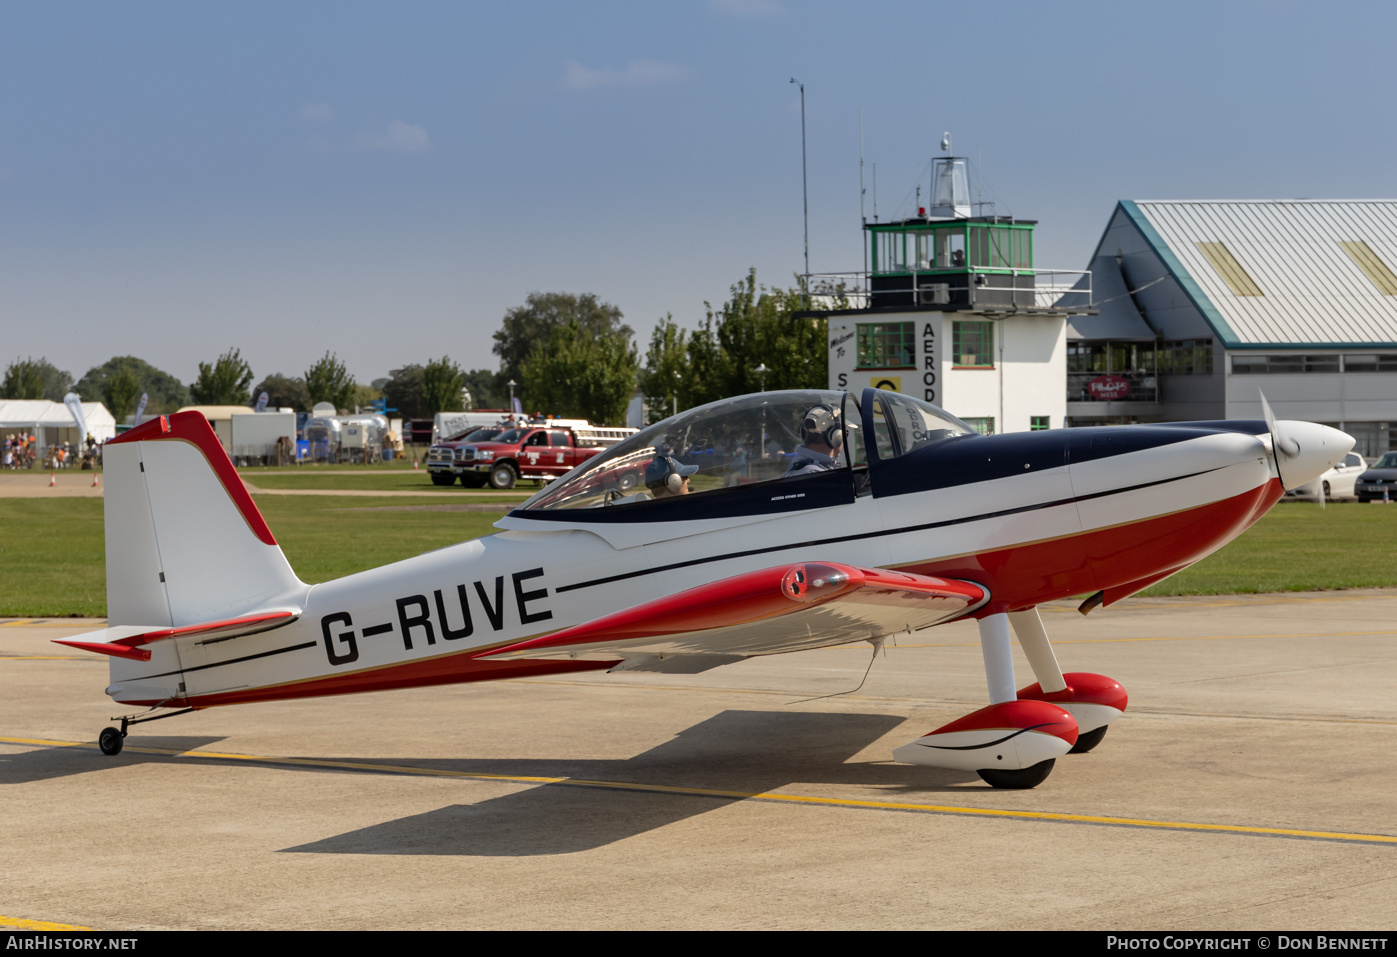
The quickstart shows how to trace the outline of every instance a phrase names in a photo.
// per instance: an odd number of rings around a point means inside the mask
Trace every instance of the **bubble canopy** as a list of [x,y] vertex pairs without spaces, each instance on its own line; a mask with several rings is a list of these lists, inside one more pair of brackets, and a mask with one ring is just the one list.
[[761,393],[725,399],[678,414],[645,429],[587,461],[522,504],[515,514],[542,517],[561,511],[600,509],[573,516],[580,520],[660,520],[703,512],[727,512],[742,501],[741,512],[820,507],[854,500],[856,481],[864,477],[868,457],[861,434],[867,420],[875,431],[878,460],[886,460],[929,443],[972,432],[968,426],[935,407],[906,396],[867,389],[862,398],[873,415],[865,417],[853,395],[834,391],[800,390]]

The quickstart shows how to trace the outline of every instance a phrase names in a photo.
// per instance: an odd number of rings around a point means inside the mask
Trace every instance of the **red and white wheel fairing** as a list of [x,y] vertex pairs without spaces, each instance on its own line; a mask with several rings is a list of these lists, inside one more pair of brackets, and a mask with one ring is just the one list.
[[893,758],[899,762],[966,771],[1024,769],[1066,754],[1077,742],[1078,726],[1072,714],[1057,705],[1039,701],[1019,700],[990,705],[954,721],[895,750]]
[[1016,694],[1020,702],[1028,700],[1050,702],[1068,711],[1076,719],[1081,735],[1110,724],[1122,715],[1128,704],[1128,695],[1120,683],[1106,676],[1090,673],[1067,673],[1062,676],[1068,687],[1060,691],[1045,693],[1038,682],[1020,690]]

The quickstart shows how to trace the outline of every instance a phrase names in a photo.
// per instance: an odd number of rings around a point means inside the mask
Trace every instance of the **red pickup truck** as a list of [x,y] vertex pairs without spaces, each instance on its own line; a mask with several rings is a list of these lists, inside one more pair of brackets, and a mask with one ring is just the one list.
[[507,429],[481,441],[481,432],[470,433],[461,440],[434,444],[428,452],[427,469],[436,485],[450,485],[458,478],[466,487],[481,487],[487,484],[497,489],[510,489],[522,478],[546,482],[558,478],[582,462],[637,430],[594,427],[583,429],[567,427],[531,426]]

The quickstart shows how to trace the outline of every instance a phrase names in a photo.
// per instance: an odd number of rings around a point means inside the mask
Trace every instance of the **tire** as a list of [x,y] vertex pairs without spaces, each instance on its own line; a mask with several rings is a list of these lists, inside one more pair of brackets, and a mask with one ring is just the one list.
[[482,488],[486,485],[488,480],[486,476],[470,473],[462,473],[460,479],[462,486],[468,488]]
[[121,731],[114,727],[106,727],[99,735],[99,747],[102,753],[111,756],[119,754],[123,747],[124,739]]
[[1326,499],[1332,498],[1331,488],[1330,484],[1327,480],[1322,483],[1323,494]]
[[1042,783],[1053,769],[1055,759],[1048,759],[1027,768],[1014,770],[992,769],[982,769],[977,772],[982,779],[992,787],[998,789],[1031,789]]
[[634,472],[627,472],[621,476],[618,482],[619,488],[624,492],[628,492],[638,484],[638,475]]
[[430,476],[432,483],[437,486],[447,486],[452,485],[455,481],[455,476],[449,473],[431,472]]
[[1108,726],[1104,725],[1089,732],[1079,734],[1077,742],[1070,750],[1068,754],[1081,754],[1089,752],[1099,745],[1108,730]]
[[512,466],[507,463],[500,463],[494,467],[490,474],[489,482],[492,487],[499,490],[507,490],[513,488],[517,480],[517,476]]

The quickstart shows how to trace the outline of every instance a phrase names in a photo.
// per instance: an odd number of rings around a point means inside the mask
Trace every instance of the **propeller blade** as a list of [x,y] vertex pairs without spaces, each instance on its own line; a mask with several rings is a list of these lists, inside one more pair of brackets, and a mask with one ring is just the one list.
[[1263,392],[1259,391],[1260,399],[1262,404],[1264,417],[1273,439],[1273,449],[1289,458],[1293,458],[1300,452],[1299,444],[1294,439],[1283,435],[1279,432],[1274,414]]

